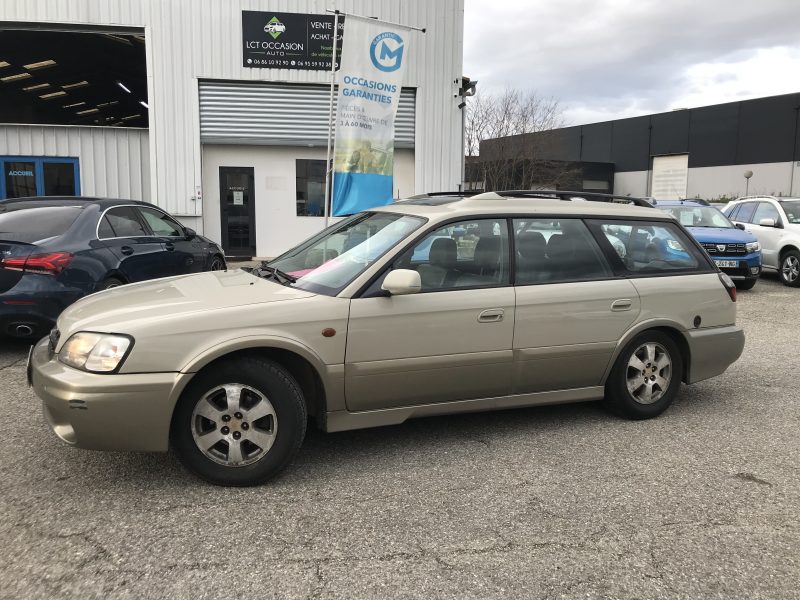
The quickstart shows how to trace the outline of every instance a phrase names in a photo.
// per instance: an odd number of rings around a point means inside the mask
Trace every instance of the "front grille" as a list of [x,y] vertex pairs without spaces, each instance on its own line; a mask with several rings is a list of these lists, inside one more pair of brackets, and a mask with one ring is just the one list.
[[738,256],[746,254],[746,248],[744,243],[713,243],[703,242],[701,245],[709,254],[719,256]]
[[48,347],[51,354],[54,353],[60,338],[60,333],[57,328],[53,328],[49,334],[49,338]]

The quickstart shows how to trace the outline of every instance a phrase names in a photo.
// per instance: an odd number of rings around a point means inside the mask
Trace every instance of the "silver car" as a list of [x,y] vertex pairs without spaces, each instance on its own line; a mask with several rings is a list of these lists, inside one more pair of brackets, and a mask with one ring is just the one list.
[[237,270],[166,278],[102,292],[81,300],[63,312],[51,336],[33,347],[28,372],[51,428],[62,440],[76,447],[115,450],[164,451],[172,444],[184,465],[201,477],[222,485],[253,485],[267,480],[287,466],[303,442],[309,415],[319,428],[329,432],[396,424],[413,417],[572,402],[601,400],[612,411],[631,420],[656,417],[672,403],[681,385],[720,375],[743,352],[744,336],[736,321],[736,288],[673,217],[655,209],[624,204],[503,196],[491,193],[470,197],[430,197],[400,202],[344,219],[253,273]]

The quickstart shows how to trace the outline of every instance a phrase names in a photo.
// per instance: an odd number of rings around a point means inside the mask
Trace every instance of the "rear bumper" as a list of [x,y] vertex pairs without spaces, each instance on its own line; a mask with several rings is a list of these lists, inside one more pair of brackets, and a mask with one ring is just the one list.
[[33,349],[30,360],[30,372],[31,384],[38,397],[42,399],[45,418],[56,435],[66,443],[81,448],[103,450],[166,451],[168,447],[170,423],[174,406],[185,376],[177,373],[121,374],[100,375],[83,372],[60,363],[50,352],[47,339],[42,339]]
[[688,372],[687,383],[695,383],[721,374],[741,356],[744,347],[745,337],[741,327],[731,326],[686,331],[690,352],[690,363]]
[[63,309],[75,302],[86,294],[84,290],[64,285],[50,276],[31,274],[25,274],[14,287],[0,294],[0,335],[15,335],[15,327],[19,324],[28,324],[34,328],[34,333],[28,337],[39,338],[46,335]]

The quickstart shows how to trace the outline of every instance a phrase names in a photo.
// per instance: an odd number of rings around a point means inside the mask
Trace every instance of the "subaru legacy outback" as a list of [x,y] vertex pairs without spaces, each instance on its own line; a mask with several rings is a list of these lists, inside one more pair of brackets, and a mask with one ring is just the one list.
[[641,419],[658,416],[673,402],[682,382],[692,383],[719,375],[741,355],[745,339],[736,323],[736,287],[674,218],[644,203],[589,202],[561,193],[540,192],[420,197],[357,214],[339,222],[252,273],[242,270],[210,272],[139,283],[90,295],[65,310],[51,334],[32,349],[28,375],[54,433],[71,445],[89,449],[164,451],[172,444],[184,466],[213,484],[252,485],[268,480],[289,463],[303,442],[309,415],[320,428],[329,432],[402,423],[412,417],[596,400],[624,418]]

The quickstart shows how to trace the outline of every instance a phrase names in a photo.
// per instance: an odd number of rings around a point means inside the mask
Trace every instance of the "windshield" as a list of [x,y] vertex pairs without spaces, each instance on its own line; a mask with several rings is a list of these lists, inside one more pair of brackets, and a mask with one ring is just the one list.
[[376,260],[426,222],[423,218],[387,213],[360,213],[332,226],[326,230],[270,262],[270,266],[297,278],[292,287],[332,296],[337,294]]
[[702,227],[725,228],[734,228],[734,226],[719,210],[713,207],[694,206],[686,205],[675,205],[673,206],[659,206],[659,208],[671,214],[685,227]]
[[789,223],[796,224],[800,224],[800,200],[794,200],[790,201],[781,201],[781,205],[785,212]]
[[41,242],[47,239],[61,235],[66,232],[81,212],[82,206],[31,206],[31,204],[14,203],[14,204],[0,204],[0,239],[17,242],[34,243]]

